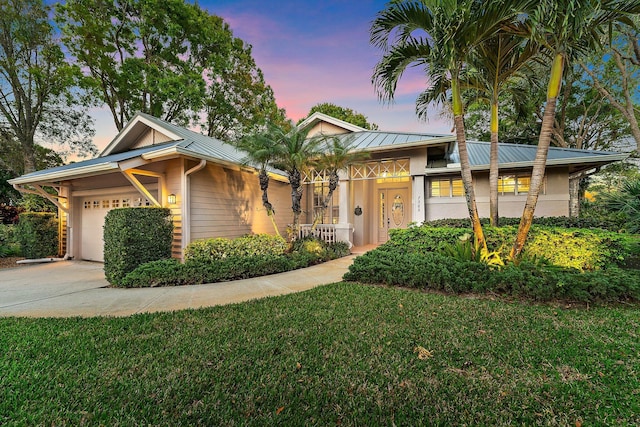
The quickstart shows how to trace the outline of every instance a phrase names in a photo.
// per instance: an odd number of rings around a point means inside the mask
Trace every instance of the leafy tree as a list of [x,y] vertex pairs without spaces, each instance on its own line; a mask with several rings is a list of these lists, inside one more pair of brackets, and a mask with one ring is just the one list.
[[321,138],[322,144],[318,158],[312,162],[313,167],[320,170],[324,170],[329,177],[328,193],[321,202],[320,211],[315,213],[312,229],[314,231],[318,224],[324,217],[326,210],[339,183],[339,171],[347,169],[351,163],[363,160],[369,157],[369,153],[361,151],[355,151],[352,138],[344,138],[337,136],[325,136]]
[[308,115],[297,122],[299,124],[314,113],[319,112],[361,127],[365,129],[374,130],[378,130],[378,125],[374,123],[370,123],[364,115],[349,108],[342,107],[331,103],[319,103],[311,108]]
[[503,25],[509,23],[516,15],[517,9],[501,1],[483,2],[472,0],[449,1],[429,0],[417,1],[408,0],[389,3],[384,11],[379,12],[370,29],[371,42],[383,51],[383,57],[374,69],[373,82],[380,97],[384,100],[392,101],[398,81],[407,67],[413,65],[424,67],[432,86],[421,95],[417,107],[433,101],[446,104],[449,91],[451,95],[451,108],[453,113],[463,182],[469,215],[475,235],[481,248],[486,249],[486,244],[477,209],[464,127],[464,109],[461,93],[461,75],[473,51],[479,44],[493,36]]
[[209,14],[197,5],[178,0],[136,0],[118,1],[70,0],[58,7],[58,22],[63,32],[66,46],[86,72],[85,81],[93,97],[109,107],[118,131],[138,110],[185,126],[190,123],[200,124],[208,135],[226,139],[234,139],[269,120],[278,121],[284,120],[284,112],[277,108],[271,88],[265,84],[262,74],[251,57],[251,48],[235,37],[221,17]]
[[638,29],[640,22],[640,17],[636,16],[633,20],[634,26],[622,25],[618,32],[614,33],[614,37],[610,47],[604,54],[595,55],[580,62],[580,66],[590,78],[593,85],[612,107],[618,110],[628,122],[636,147],[640,146],[640,127],[638,121],[638,100],[640,96],[640,33]]
[[626,19],[626,14],[640,11],[640,1],[600,0],[537,0],[530,2],[528,13],[528,21],[531,29],[530,36],[544,47],[552,59],[551,72],[548,80],[547,95],[535,159],[532,172],[531,183],[517,235],[510,253],[511,260],[517,258],[523,249],[533,218],[545,171],[546,161],[555,119],[556,103],[561,91],[561,86],[566,62],[570,59],[574,60],[587,53],[597,50],[606,33],[609,24]]
[[601,197],[604,204],[611,212],[619,212],[627,216],[627,230],[632,233],[640,233],[640,179],[634,180],[628,180],[623,183],[620,190],[608,193],[604,193]]
[[49,19],[50,7],[43,4],[42,0],[5,0],[0,3],[0,111],[3,133],[19,142],[23,165],[18,169],[27,173],[36,170],[36,142],[38,138],[67,146],[71,152],[75,152],[82,156],[95,152],[95,148],[89,139],[93,134],[92,121],[85,113],[74,108],[79,99],[73,91],[80,69],[69,64],[60,46],[54,39],[54,31]]

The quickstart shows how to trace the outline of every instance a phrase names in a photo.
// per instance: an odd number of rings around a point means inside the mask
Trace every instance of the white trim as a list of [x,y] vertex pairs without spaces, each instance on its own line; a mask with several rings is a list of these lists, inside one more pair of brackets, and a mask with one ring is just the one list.
[[139,123],[143,124],[165,135],[175,141],[184,139],[183,138],[166,128],[144,117],[139,113],[133,117],[100,154],[99,157],[103,157],[110,154],[114,149],[118,148],[121,143],[132,129]]
[[59,180],[60,179],[74,179],[81,178],[83,175],[92,176],[97,174],[110,172],[119,169],[117,162],[108,162],[94,165],[83,166],[72,169],[68,169],[47,173],[40,174],[35,176],[31,175],[16,178],[8,181],[11,184],[23,184],[40,183]]
[[361,127],[338,119],[320,112],[316,112],[301,122],[297,127],[298,128],[302,129],[313,126],[317,123],[323,121],[349,131],[353,132],[357,132],[366,131],[367,129]]

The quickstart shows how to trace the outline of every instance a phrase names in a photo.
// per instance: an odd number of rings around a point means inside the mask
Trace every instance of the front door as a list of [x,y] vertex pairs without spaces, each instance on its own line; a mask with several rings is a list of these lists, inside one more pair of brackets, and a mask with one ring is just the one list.
[[396,228],[405,228],[410,220],[410,205],[408,197],[409,193],[408,188],[401,188],[379,189],[377,202],[378,206],[378,243],[385,243],[388,239],[388,230]]

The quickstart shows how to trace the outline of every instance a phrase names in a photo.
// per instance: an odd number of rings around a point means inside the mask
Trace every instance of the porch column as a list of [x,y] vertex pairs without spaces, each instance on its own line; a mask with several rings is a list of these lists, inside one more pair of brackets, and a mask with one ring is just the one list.
[[349,184],[348,173],[345,171],[338,171],[340,179],[339,184],[339,219],[338,224],[335,225],[336,235],[336,240],[349,243],[350,248],[353,244],[353,225],[349,223],[349,213],[350,208],[349,203]]
[[425,199],[425,175],[417,175],[412,177],[412,221],[418,225],[420,225],[425,222],[426,218]]

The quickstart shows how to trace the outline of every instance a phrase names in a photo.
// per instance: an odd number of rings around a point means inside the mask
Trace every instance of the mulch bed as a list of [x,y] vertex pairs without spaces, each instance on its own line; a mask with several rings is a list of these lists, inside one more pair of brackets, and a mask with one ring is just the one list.
[[28,265],[29,264],[17,264],[16,261],[24,259],[23,257],[7,257],[5,258],[0,258],[0,269],[9,268],[20,267]]

